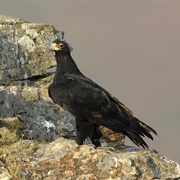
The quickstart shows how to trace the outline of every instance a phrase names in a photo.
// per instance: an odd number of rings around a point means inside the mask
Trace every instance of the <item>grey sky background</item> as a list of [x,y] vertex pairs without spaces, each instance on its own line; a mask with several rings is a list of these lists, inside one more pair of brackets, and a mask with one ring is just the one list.
[[[147,140],[151,149],[155,149],[160,153],[180,163],[180,81],[180,1],[147,1],[140,0],[128,1],[75,1],[24,1],[8,0],[0,2],[0,14],[14,17],[18,17],[36,23],[45,23],[54,25],[56,29],[65,31],[65,39],[70,43],[73,48],[72,56],[83,73],[90,78],[105,88],[132,110],[137,117],[157,130],[158,136],[154,138],[153,142]],[[130,140],[126,140],[126,145],[133,145]]]

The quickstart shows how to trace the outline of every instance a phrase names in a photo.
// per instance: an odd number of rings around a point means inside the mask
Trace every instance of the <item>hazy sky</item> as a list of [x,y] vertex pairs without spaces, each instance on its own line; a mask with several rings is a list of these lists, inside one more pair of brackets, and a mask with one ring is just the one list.
[[[157,130],[158,135],[153,142],[147,141],[152,149],[156,149],[160,153],[180,163],[180,105],[180,1],[140,0],[128,1],[106,1],[52,1],[12,1],[4,1],[0,0],[0,11],[2,15],[17,17],[36,23],[45,23],[54,25],[59,30],[64,30],[66,40],[71,44],[74,49],[72,55],[82,72],[87,76],[105,88],[115,96],[133,111],[137,117]],[[125,144],[133,145],[128,139]]]

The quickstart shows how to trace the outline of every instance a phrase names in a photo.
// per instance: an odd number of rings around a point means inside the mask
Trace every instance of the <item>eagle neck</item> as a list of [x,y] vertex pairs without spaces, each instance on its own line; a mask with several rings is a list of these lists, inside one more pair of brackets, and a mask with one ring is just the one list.
[[54,81],[54,83],[58,83],[58,79],[59,81],[63,76],[65,74],[69,74],[82,75],[82,74],[78,68],[75,62],[71,56],[70,54],[62,55],[61,53],[60,55],[56,55],[57,67],[55,74]]

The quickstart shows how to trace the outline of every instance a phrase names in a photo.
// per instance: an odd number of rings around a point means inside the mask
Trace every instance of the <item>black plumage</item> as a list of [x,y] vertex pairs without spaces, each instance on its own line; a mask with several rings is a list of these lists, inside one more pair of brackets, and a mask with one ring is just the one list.
[[75,117],[76,121],[77,133],[76,142],[81,145],[86,138],[89,136],[95,146],[100,146],[99,139],[102,135],[99,129],[99,125],[104,126],[116,132],[120,132],[124,134],[130,138],[135,144],[144,148],[148,148],[148,146],[142,137],[147,137],[153,140],[151,133],[157,134],[156,131],[135,117],[131,110],[129,109],[116,98],[112,95],[106,90],[82,74],[71,56],[69,47],[67,43],[58,39],[53,42],[53,50],[54,50],[57,63],[57,67],[55,75],[53,82],[49,87],[49,95],[55,103],[59,104],[63,109],[71,113]]

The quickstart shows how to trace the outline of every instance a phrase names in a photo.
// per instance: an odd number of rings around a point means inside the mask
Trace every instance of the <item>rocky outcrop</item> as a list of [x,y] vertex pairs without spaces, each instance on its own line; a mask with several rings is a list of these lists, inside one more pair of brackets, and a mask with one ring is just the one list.
[[54,26],[43,24],[38,24],[30,23],[21,19],[13,18],[4,16],[0,16],[0,50],[1,54],[0,59],[0,85],[6,85],[11,83],[16,84],[14,81],[27,80],[35,76],[39,76],[46,75],[46,69],[50,67],[55,66],[55,60],[52,54],[49,49],[50,43],[59,35],[59,31],[55,30]]
[[[51,42],[59,36],[60,32],[56,30],[53,26],[45,24],[37,24],[28,22],[21,19],[8,17],[4,16],[0,16],[0,145],[0,179],[75,179],[79,180],[84,179],[121,179],[125,180],[136,179],[176,179],[180,178],[180,174],[179,165],[165,157],[160,155],[155,151],[147,151],[134,147],[128,147],[124,146],[124,136],[119,134],[115,134],[107,129],[101,129],[104,135],[106,140],[102,139],[102,147],[96,149],[92,146],[83,145],[79,146],[72,140],[66,138],[73,139],[76,135],[76,130],[74,118],[69,113],[65,112],[48,97],[47,88],[52,81],[53,75],[48,69],[56,65],[53,54],[49,49]],[[92,143],[87,140],[86,143]]]
[[120,150],[116,150],[112,148],[102,148],[102,147],[95,149],[94,147],[85,145],[80,146],[75,143],[75,141],[62,138],[58,138],[55,141],[43,146],[32,141],[24,140],[18,142],[11,145],[8,149],[4,148],[3,153],[6,158],[6,162],[8,162],[8,170],[14,179],[22,180],[31,179],[37,179],[54,180],[59,179],[64,180],[68,179],[77,180],[88,180],[99,179],[108,180],[112,179],[121,180],[150,180],[154,179],[173,180],[180,178],[180,172],[179,165],[175,162],[170,160],[164,156],[159,155],[155,150],[151,151],[142,150],[139,148],[122,146]]
[[50,82],[52,82],[53,77],[52,73],[48,73],[47,69],[56,65],[55,59],[52,52],[50,49],[50,44],[61,34],[53,26],[44,24],[38,24],[30,23],[21,19],[13,18],[4,16],[0,16],[0,89],[0,116],[5,118],[8,117],[18,117],[26,126],[26,133],[32,138],[39,139],[43,139],[46,141],[51,141],[60,136],[70,137],[75,136],[75,125],[74,118],[67,113],[61,110],[58,106],[54,104],[48,96],[47,89]]
[[75,122],[73,117],[65,111],[61,110],[59,106],[54,104],[48,96],[47,88],[34,87],[26,86],[12,86],[4,87],[0,86],[0,114],[3,118],[12,117],[18,117],[21,122],[26,126],[24,133],[30,137],[28,138],[43,140],[47,141],[51,141],[61,136],[68,137],[75,137]]

